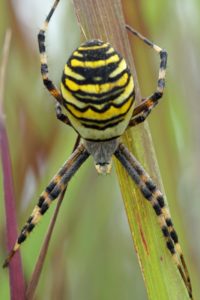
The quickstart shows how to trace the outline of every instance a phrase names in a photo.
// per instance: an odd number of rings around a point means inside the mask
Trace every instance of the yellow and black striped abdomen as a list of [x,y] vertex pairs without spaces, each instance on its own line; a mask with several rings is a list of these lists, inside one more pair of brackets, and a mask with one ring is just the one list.
[[99,40],[92,40],[85,43],[73,52],[66,65],[63,74],[61,86],[62,95],[64,99],[64,105],[67,110],[67,115],[72,125],[75,129],[84,139],[91,140],[106,140],[121,136],[127,127],[131,117],[133,109],[134,97],[134,87],[133,78],[125,61],[112,47],[109,43],[105,43]]

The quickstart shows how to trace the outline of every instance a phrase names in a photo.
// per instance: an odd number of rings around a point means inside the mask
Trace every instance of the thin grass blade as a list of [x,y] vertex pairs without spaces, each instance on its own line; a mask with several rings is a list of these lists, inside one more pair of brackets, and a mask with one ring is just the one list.
[[[3,174],[3,181],[4,195],[5,209],[6,229],[7,245],[8,253],[13,246],[16,240],[17,236],[17,226],[15,202],[14,189],[12,173],[11,161],[10,156],[9,145],[7,133],[5,125],[3,106],[5,79],[6,68],[8,59],[10,43],[11,39],[11,32],[9,29],[6,33],[3,51],[3,55],[1,67],[0,80],[0,141],[1,159]],[[11,262],[9,268],[10,292],[10,296],[12,300],[21,300],[25,299],[25,284],[20,255],[19,251]]]
[[[169,300],[185,299],[189,299],[186,289],[165,245],[155,214],[134,184],[128,175],[122,168],[120,164],[116,162],[117,173],[126,210],[127,217],[138,260],[144,280],[149,299]],[[142,98],[139,89],[134,63],[126,30],[124,17],[122,7],[124,1],[116,0],[73,0],[77,17],[85,36],[89,39],[95,38],[110,42],[126,59],[133,73],[135,84],[136,100],[140,102]],[[156,184],[162,188],[162,184],[155,156],[150,132],[147,124],[138,126],[132,130],[127,130],[122,139],[129,149],[144,166],[147,171],[156,178]]]

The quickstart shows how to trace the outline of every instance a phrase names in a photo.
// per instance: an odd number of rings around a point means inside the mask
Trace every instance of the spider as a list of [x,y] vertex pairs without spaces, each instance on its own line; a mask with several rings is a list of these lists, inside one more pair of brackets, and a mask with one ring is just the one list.
[[[110,174],[113,154],[121,163],[140,190],[145,199],[151,204],[155,212],[168,249],[178,269],[188,291],[190,299],[192,299],[192,289],[189,275],[175,229],[168,209],[165,203],[163,195],[141,165],[120,140],[121,136],[128,127],[136,126],[144,121],[162,97],[165,84],[165,80],[167,60],[167,52],[143,36],[128,25],[125,28],[157,52],[160,56],[160,64],[156,91],[150,96],[144,99],[139,105],[135,107],[135,99],[134,80],[124,58],[107,42],[99,40],[90,40],[84,43],[72,53],[64,67],[61,83],[61,91],[57,88],[49,77],[45,40],[45,34],[50,20],[60,0],[55,1],[38,34],[42,79],[45,86],[50,93],[56,100],[56,113],[57,119],[74,128],[82,140],[40,196],[37,204],[22,230],[13,248],[4,263],[4,267],[8,266],[11,259],[52,203],[65,189],[71,178],[91,154],[93,158],[97,172],[101,174]],[[65,115],[62,110],[63,106],[67,110]]]

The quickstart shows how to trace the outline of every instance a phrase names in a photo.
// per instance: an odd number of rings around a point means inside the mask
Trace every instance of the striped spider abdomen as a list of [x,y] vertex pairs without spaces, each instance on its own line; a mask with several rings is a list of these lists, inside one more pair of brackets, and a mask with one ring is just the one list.
[[62,78],[61,87],[61,92],[64,99],[64,105],[67,111],[67,116],[71,124],[81,137],[87,140],[98,141],[103,141],[112,139],[121,136],[127,127],[132,116],[134,105],[134,85],[133,78],[127,65],[124,59],[109,43],[105,43],[99,40],[90,40],[83,44],[73,52],[65,66]]

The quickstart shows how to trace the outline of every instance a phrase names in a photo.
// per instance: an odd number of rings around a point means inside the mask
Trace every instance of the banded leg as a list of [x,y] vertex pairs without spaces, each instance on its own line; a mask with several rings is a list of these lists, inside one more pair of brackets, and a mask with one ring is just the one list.
[[169,211],[165,204],[163,195],[157,188],[149,176],[140,164],[124,145],[120,144],[115,154],[115,155],[122,164],[139,188],[144,197],[150,202],[158,218],[159,224],[161,228],[164,237],[166,241],[167,248],[168,248],[176,265],[185,284],[189,295],[192,300],[192,289],[189,275],[178,239],[178,237],[173,225]]
[[40,196],[37,204],[33,210],[32,214],[28,219],[25,225],[22,229],[20,234],[14,246],[9,255],[5,261],[2,267],[7,267],[10,261],[16,252],[20,247],[21,243],[23,243],[36,225],[40,220],[54,200],[64,191],[69,181],[79,168],[89,156],[89,154],[83,145],[81,143],[76,149],[54,177],[53,178],[45,190]]
[[53,97],[57,100],[60,105],[64,104],[63,103],[63,99],[61,93],[58,88],[57,88],[49,77],[48,65],[47,61],[47,57],[45,43],[45,34],[47,30],[48,26],[48,24],[54,12],[59,1],[60,0],[55,0],[55,1],[49,13],[44,22],[42,27],[39,32],[38,37],[38,41],[40,56],[41,67],[41,71],[43,82],[45,86]]
[[61,121],[66,124],[71,126],[71,124],[68,118],[65,114],[63,114],[61,105],[58,103],[56,103],[56,108],[55,106],[56,114],[57,119]]
[[136,31],[128,25],[126,25],[126,28],[132,33],[157,52],[160,56],[160,65],[156,91],[150,96],[143,100],[143,102],[136,107],[133,112],[132,118],[129,124],[129,126],[134,126],[144,121],[152,110],[158,103],[160,98],[162,98],[163,92],[165,85],[166,68],[167,64],[167,54],[166,50],[163,49],[156,45]]
[[154,104],[150,103],[148,98],[142,101],[140,105],[136,106],[136,107],[133,112],[132,117],[132,119],[130,121],[128,126],[131,127],[135,126],[145,121],[148,116],[151,112],[154,107],[158,104],[158,102],[154,102]]

